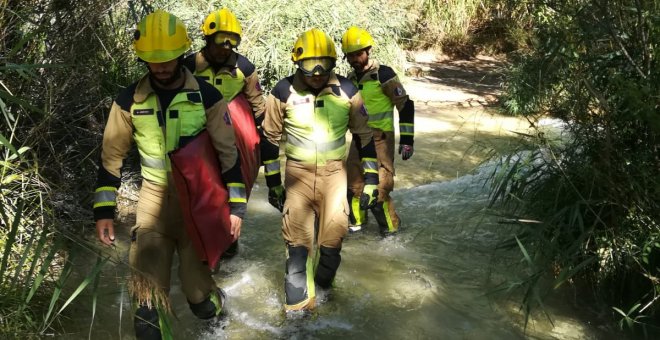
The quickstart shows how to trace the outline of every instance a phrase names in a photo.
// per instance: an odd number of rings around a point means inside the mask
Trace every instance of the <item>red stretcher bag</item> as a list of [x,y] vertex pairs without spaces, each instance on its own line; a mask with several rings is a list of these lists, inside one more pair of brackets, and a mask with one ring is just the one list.
[[259,149],[260,138],[255,127],[255,123],[251,106],[243,94],[238,94],[228,105],[228,110],[235,130],[236,144],[240,153],[242,174],[246,185],[246,194],[248,198],[259,171],[261,163],[260,158],[260,147]]
[[209,133],[205,130],[183,147],[170,153],[172,172],[180,202],[184,221],[187,233],[200,259],[206,262],[211,269],[215,269],[221,256],[232,243],[229,205],[228,204],[228,191],[221,178],[221,170],[218,157],[212,144]]
[[[170,153],[172,172],[179,197],[186,230],[191,241],[200,259],[207,262],[210,269],[216,268],[221,256],[232,243],[230,216],[228,200],[228,191],[221,177],[222,171],[217,154],[213,146],[208,132],[204,130],[184,146]],[[235,132],[237,147],[240,155],[242,175],[246,184],[246,195],[249,196],[260,167],[259,150],[259,138],[249,104],[243,96],[239,95],[229,103],[229,110]]]

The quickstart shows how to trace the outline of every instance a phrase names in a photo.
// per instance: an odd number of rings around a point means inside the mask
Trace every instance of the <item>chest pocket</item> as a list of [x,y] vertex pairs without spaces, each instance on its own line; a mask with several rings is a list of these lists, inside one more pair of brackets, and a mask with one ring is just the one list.
[[323,121],[327,128],[328,135],[332,136],[333,139],[345,134],[348,126],[350,106],[350,102],[344,98],[331,95],[324,95],[317,98],[315,103],[317,115],[317,118]]
[[134,103],[131,109],[131,121],[134,128],[133,130],[134,138],[140,149],[151,155],[157,155],[165,152],[165,148],[159,115],[158,106],[154,96],[150,96],[145,102],[139,103]]
[[172,103],[168,109],[168,122],[166,125],[168,136],[171,134],[177,139],[172,147],[178,146],[178,137],[184,137],[193,136],[200,132],[204,127],[206,123],[206,116],[204,107],[201,96],[199,92],[189,92],[187,93],[180,93],[173,99]]
[[215,87],[220,91],[227,102],[231,101],[232,99],[242,91],[245,81],[243,73],[237,68],[230,71],[228,70],[222,70],[217,74]]
[[285,127],[290,130],[289,132],[300,136],[304,136],[306,135],[311,136],[315,124],[314,105],[314,97],[310,95],[302,96],[296,95],[294,94],[290,100],[290,105],[286,105],[288,106],[285,118]]

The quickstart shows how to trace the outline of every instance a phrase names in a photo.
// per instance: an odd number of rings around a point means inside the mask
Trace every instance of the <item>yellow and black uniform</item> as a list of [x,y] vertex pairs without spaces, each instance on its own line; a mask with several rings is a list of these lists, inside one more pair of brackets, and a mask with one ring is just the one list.
[[[400,144],[412,146],[414,141],[414,103],[409,97],[394,71],[389,67],[380,64],[376,61],[370,60],[365,72],[358,74],[354,71],[347,76],[358,88],[364,99],[369,118],[368,124],[373,130],[378,162],[379,183],[378,188],[378,203],[372,210],[383,234],[397,232],[400,221],[393,204],[390,194],[394,186],[394,152],[395,144],[394,119],[393,110],[395,106],[399,113],[399,120]],[[361,225],[365,222],[366,211],[359,208],[359,199],[364,187],[361,164],[356,145],[353,143],[350,148],[347,165],[349,191],[348,196],[351,208],[351,223]]]
[[213,85],[221,92],[226,102],[230,102],[234,97],[241,93],[243,94],[250,104],[254,115],[256,126],[260,126],[263,119],[263,115],[265,107],[265,101],[255,66],[246,58],[242,55],[233,51],[224,63],[217,65],[211,64],[204,55],[204,50],[203,50],[187,57],[184,61],[184,65],[195,74],[195,75]]
[[[362,98],[356,87],[347,79],[330,72],[327,84],[318,90],[314,90],[306,85],[300,70],[293,75],[279,81],[267,99],[263,131],[267,140],[262,145],[262,156],[266,169],[266,180],[269,188],[281,186],[279,155],[279,143],[285,135],[286,170],[285,177],[286,198],[282,212],[282,232],[287,248],[287,256],[285,282],[285,308],[289,310],[312,309],[315,305],[315,282],[322,288],[330,288],[341,260],[340,252],[343,238],[348,230],[348,206],[345,199],[347,187],[344,159],[346,154],[346,132],[350,130],[366,167],[375,168],[375,152],[371,129],[367,126],[367,117]],[[368,180],[377,185],[376,174],[371,172]],[[313,251],[315,240],[318,246],[318,252]],[[318,233],[315,237],[315,223],[318,223]],[[319,260],[315,264],[314,257]]]
[[245,191],[238,190],[243,184],[233,130],[225,101],[217,90],[200,79],[196,78],[186,68],[181,68],[185,81],[179,90],[163,90],[153,86],[150,77],[146,75],[120,93],[113,103],[104,132],[101,158],[95,195],[94,216],[96,220],[114,218],[117,190],[121,183],[120,168],[133,142],[137,145],[141,160],[142,185],[136,212],[136,224],[131,230],[131,244],[129,254],[129,264],[133,271],[129,288],[139,306],[167,306],[172,262],[175,250],[179,256],[179,274],[182,289],[194,313],[199,317],[209,317],[209,301],[218,304],[217,289],[208,267],[199,260],[185,231],[176,189],[172,182],[170,162],[167,153],[178,148],[204,129],[208,130],[223,170],[222,179],[231,187],[229,201],[231,214],[242,217],[246,209]]
[[[241,95],[248,101],[254,120],[254,128],[259,133],[265,107],[265,101],[255,66],[246,58],[235,51],[241,42],[242,32],[241,24],[232,11],[226,8],[222,8],[209,14],[200,28],[207,44],[198,52],[185,58],[184,65],[197,76],[203,79],[220,91],[227,103],[231,103],[237,96]],[[239,243],[237,238],[222,256],[227,259],[237,254]],[[245,179],[249,187],[258,174],[258,168],[259,164],[255,164],[256,169],[242,169],[254,175]],[[244,130],[249,126],[242,126],[243,130],[239,128],[238,133],[239,145],[250,134]],[[235,121],[242,122],[244,117],[239,115],[243,112],[230,112]],[[260,141],[264,137],[259,135]]]

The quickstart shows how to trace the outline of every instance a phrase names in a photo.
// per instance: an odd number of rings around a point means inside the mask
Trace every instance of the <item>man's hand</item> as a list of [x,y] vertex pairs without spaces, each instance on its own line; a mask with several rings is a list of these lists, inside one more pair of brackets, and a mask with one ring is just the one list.
[[407,160],[412,157],[413,153],[414,153],[414,149],[412,145],[408,145],[401,144],[399,147],[398,153],[401,154],[402,158],[403,161]]
[[104,244],[109,246],[113,245],[115,238],[114,234],[114,230],[113,219],[100,219],[96,221],[96,226],[97,236],[100,241]]
[[362,194],[360,198],[360,209],[364,210],[372,208],[376,205],[378,197],[378,192],[377,185],[373,184],[365,184]]
[[230,215],[231,230],[231,234],[233,237],[232,242],[234,242],[240,237],[242,222],[242,218],[239,217],[235,215]]
[[268,196],[268,200],[270,204],[276,208],[281,212],[283,211],[283,207],[286,199],[286,194],[283,185],[278,185],[273,187],[269,188]]

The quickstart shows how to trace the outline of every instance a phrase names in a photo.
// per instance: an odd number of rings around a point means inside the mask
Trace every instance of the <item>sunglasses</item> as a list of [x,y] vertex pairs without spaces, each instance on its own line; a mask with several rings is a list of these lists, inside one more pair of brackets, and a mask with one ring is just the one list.
[[229,48],[234,48],[238,46],[240,41],[239,42],[239,38],[236,34],[223,32],[217,32],[214,36],[214,42],[219,45],[228,45],[231,47]]
[[331,58],[311,58],[298,61],[297,64],[299,68],[303,73],[306,76],[310,77],[316,75],[325,75],[329,73],[333,69],[335,65],[335,61]]

